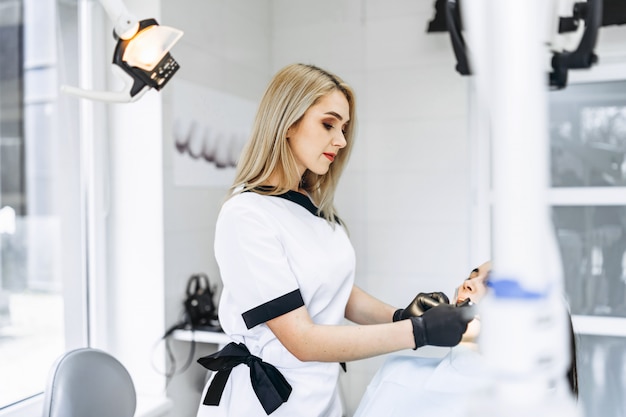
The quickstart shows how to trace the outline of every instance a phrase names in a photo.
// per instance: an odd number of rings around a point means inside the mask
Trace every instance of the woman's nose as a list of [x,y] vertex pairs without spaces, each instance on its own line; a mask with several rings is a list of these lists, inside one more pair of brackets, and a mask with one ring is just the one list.
[[341,132],[337,135],[336,135],[333,141],[334,142],[333,145],[338,146],[340,149],[345,147],[347,145],[347,141],[345,137],[345,133]]

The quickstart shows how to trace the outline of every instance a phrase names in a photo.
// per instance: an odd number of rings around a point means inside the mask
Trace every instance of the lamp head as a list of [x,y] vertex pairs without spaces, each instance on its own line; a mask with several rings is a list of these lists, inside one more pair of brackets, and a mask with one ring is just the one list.
[[120,91],[95,91],[67,85],[61,85],[61,91],[87,99],[124,103],[133,102],[139,99],[151,88],[158,90],[162,89],[178,69],[179,65],[168,52],[184,33],[180,30],[169,27],[159,26],[155,19],[149,19],[138,21],[126,8],[122,0],[99,0],[114,24],[113,36],[117,42],[114,53],[112,71],[124,81],[124,88]]
[[139,27],[135,35],[129,39],[118,39],[113,58],[113,63],[123,69],[134,81],[130,92],[131,98],[147,87],[159,90],[164,87],[178,69],[179,65],[170,54],[169,51],[182,35],[182,31],[172,28],[158,25],[155,19],[147,19],[139,22]]

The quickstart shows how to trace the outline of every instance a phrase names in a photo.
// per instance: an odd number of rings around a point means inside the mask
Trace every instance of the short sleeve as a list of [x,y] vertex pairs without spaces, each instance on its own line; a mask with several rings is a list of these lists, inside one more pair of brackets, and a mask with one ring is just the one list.
[[229,310],[241,316],[248,329],[300,307],[304,304],[297,280],[290,266],[280,235],[280,229],[275,216],[268,215],[267,208],[253,204],[255,196],[249,195],[240,195],[229,200],[222,208],[216,225],[215,252],[225,290],[228,294]]

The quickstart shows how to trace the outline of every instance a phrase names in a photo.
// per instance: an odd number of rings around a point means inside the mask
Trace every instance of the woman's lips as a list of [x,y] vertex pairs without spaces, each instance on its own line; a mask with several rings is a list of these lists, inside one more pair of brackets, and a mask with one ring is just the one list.
[[458,298],[455,305],[458,307],[458,306],[470,304],[471,303],[471,299],[469,298]]
[[331,162],[334,161],[335,157],[335,154],[329,153],[324,153],[323,155],[328,158]]

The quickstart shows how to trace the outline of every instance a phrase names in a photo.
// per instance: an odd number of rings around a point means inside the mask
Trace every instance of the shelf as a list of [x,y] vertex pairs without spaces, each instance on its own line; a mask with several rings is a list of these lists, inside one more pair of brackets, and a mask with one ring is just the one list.
[[175,330],[172,335],[174,339],[182,341],[195,341],[201,343],[217,344],[220,348],[232,341],[229,336],[222,332],[218,332],[195,330]]
[[607,336],[626,337],[626,318],[621,317],[589,316],[575,315],[571,317],[575,333],[586,335]]

